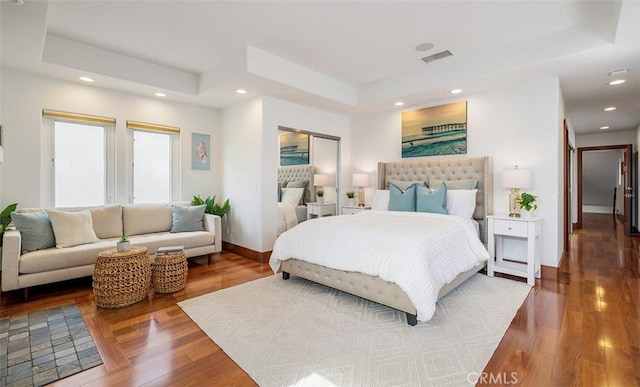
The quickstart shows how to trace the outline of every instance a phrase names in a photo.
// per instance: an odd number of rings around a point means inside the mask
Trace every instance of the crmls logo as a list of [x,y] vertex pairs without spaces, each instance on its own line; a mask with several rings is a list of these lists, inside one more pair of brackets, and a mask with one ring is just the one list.
[[508,385],[517,384],[519,381],[517,372],[513,372],[509,373],[505,372],[501,373],[485,373],[487,372],[477,373],[473,372],[467,375],[467,381],[471,384],[493,384]]

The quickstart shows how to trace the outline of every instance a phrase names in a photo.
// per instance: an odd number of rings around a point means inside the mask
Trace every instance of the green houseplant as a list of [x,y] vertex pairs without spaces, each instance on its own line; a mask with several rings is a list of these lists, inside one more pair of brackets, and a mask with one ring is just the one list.
[[346,195],[348,199],[348,203],[346,203],[350,206],[353,206],[354,204],[355,192],[353,191],[348,191],[347,190]]
[[524,210],[526,215],[530,216],[532,211],[537,210],[538,206],[535,202],[537,201],[537,196],[523,191],[520,195],[516,197],[516,201],[520,206],[522,210]]
[[0,246],[2,246],[3,240],[3,235],[6,229],[11,222],[12,221],[11,217],[11,213],[15,211],[18,205],[17,203],[15,203],[8,205],[0,214]]
[[209,195],[206,199],[202,199],[199,195],[194,195],[192,201],[192,205],[206,205],[205,209],[205,213],[216,215],[223,217],[228,213],[231,207],[228,198],[222,204],[216,203],[216,196],[210,197]]
[[318,189],[317,188],[316,193],[318,200],[319,203],[323,203],[324,201],[324,190],[322,189]]

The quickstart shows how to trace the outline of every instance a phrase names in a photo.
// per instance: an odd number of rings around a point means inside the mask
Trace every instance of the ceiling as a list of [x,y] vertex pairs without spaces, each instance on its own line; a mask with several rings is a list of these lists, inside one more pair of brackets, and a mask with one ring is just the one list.
[[[221,108],[258,95],[268,95],[350,116],[403,108],[392,105],[400,99],[408,106],[453,98],[449,91],[460,87],[463,96],[553,76],[559,76],[568,116],[577,134],[602,132],[600,126],[609,126],[609,131],[634,130],[640,125],[640,3],[636,1],[408,1],[329,1],[246,1],[228,2],[206,1],[35,1],[5,0],[0,4],[1,66],[79,82],[78,76],[89,76],[97,80],[93,85],[154,97],[154,92],[164,92],[168,100],[216,108]],[[628,68],[623,85],[608,87],[609,71]],[[420,58],[448,49],[454,55],[426,65]],[[434,48],[425,52],[415,50],[419,43],[432,43]],[[606,106],[617,106],[615,112],[603,112]],[[235,92],[240,87],[249,92],[242,95]]]

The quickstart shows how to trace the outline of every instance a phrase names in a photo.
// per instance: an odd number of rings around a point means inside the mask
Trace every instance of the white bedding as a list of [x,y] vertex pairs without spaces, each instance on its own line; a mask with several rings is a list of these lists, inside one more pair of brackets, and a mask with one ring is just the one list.
[[270,260],[271,269],[276,273],[282,260],[294,258],[340,270],[362,272],[399,285],[407,294],[416,308],[418,321],[427,321],[433,316],[439,290],[461,273],[489,259],[488,253],[480,241],[472,221],[455,216],[425,213],[380,211],[362,211],[356,215],[318,218],[306,221],[279,236],[275,244]]
[[284,202],[277,202],[278,208],[277,214],[278,218],[278,235],[292,228],[298,224],[298,218],[296,212],[296,206],[290,203]]

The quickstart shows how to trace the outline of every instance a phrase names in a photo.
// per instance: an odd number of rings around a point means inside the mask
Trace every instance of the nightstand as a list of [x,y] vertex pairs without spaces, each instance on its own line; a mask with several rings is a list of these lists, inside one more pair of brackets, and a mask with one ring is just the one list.
[[[532,286],[535,285],[535,278],[540,278],[541,272],[540,267],[542,217],[522,218],[512,218],[507,215],[491,215],[487,217],[488,229],[488,234],[487,239],[488,245],[489,259],[487,269],[488,276],[494,276],[494,272],[497,272],[527,278],[527,283]],[[513,257],[517,262],[504,260],[503,247],[504,238],[511,238],[521,240],[524,244],[526,241],[526,257]]]
[[336,207],[335,203],[325,203],[311,202],[307,204],[307,219],[311,219],[315,217],[319,217],[336,215]]
[[359,213],[366,210],[371,210],[371,206],[343,206],[342,209],[342,215],[350,215]]

